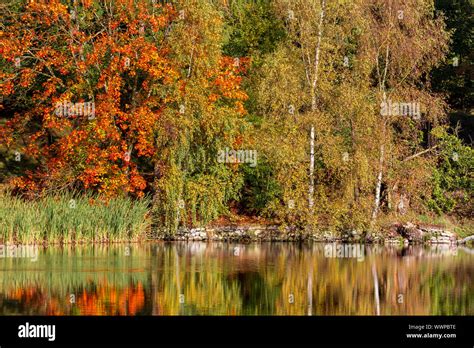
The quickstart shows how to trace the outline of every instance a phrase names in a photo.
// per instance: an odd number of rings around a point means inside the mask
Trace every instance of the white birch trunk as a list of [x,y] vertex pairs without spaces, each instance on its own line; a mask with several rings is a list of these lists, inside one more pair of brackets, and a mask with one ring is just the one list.
[[[315,52],[314,71],[313,81],[311,87],[312,95],[311,106],[313,111],[317,110],[316,99],[316,90],[318,78],[318,72],[320,56],[321,44],[323,29],[323,23],[325,14],[325,10],[326,0],[323,0],[321,4],[320,20],[319,23],[318,39]],[[312,213],[314,210],[314,153],[315,153],[314,148],[315,131],[314,126],[312,124],[310,134],[310,152],[309,191],[309,195],[308,199],[309,207]]]
[[310,176],[309,195],[309,199],[308,197],[310,210],[313,211],[314,203],[314,198],[313,200],[314,192],[314,141],[315,135],[314,126],[311,126],[310,137]]

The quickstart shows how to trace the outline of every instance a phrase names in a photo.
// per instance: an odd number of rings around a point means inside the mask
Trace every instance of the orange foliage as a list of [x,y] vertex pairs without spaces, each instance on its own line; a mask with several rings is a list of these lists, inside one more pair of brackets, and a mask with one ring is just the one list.
[[[177,11],[170,5],[150,4],[125,0],[114,0],[114,14],[104,13],[100,19],[93,12],[92,1],[84,0],[68,7],[57,1],[31,1],[17,18],[12,18],[12,24],[8,31],[0,33],[0,54],[8,62],[0,72],[0,92],[3,96],[28,97],[30,104],[13,115],[0,130],[0,140],[11,150],[20,150],[24,156],[36,162],[35,170],[13,180],[12,184],[22,191],[40,191],[48,188],[71,187],[94,190],[110,197],[124,191],[141,197],[148,184],[140,172],[139,164],[156,157],[156,126],[164,110],[177,104],[175,94],[168,91],[179,90],[185,94],[185,79],[171,57],[170,48],[162,37],[177,19]],[[224,57],[218,66],[207,73],[212,91],[208,99],[211,105],[225,99],[234,103],[237,112],[243,115],[245,111],[242,103],[247,97],[240,87],[241,77],[249,60],[242,58],[237,66],[233,59]],[[93,112],[86,115],[84,103],[94,103]],[[93,26],[78,20],[79,14],[83,18],[94,22]]]

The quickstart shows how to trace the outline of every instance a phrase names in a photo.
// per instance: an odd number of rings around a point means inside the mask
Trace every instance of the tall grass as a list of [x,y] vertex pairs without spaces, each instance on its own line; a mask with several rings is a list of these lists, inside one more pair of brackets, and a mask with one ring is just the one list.
[[148,213],[149,199],[136,200],[126,197],[113,198],[106,202],[95,196],[89,195],[79,195],[71,193],[62,193],[32,201],[12,196],[4,191],[0,196],[0,241],[4,243],[20,243],[25,244],[46,242],[51,243],[72,243],[135,241],[145,238],[145,233],[152,223]]

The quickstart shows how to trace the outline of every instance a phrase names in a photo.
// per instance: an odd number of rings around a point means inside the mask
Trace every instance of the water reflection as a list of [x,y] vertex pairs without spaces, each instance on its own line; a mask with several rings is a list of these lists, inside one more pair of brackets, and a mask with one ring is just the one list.
[[36,262],[23,258],[0,258],[0,315],[283,315],[473,315],[473,281],[474,257],[470,249],[442,245],[426,247],[360,246],[351,248],[322,244],[302,245],[287,243],[241,244],[185,242],[54,248],[41,249]]

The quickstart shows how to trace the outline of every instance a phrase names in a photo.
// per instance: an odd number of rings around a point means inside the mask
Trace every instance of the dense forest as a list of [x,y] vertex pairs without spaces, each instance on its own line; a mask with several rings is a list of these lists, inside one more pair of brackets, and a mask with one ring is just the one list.
[[4,240],[15,239],[20,230],[30,231],[39,226],[32,238],[41,238],[41,233],[69,233],[72,240],[88,229],[139,231],[153,228],[172,233],[180,226],[203,226],[219,219],[263,221],[310,230],[316,234],[326,230],[341,232],[353,230],[369,235],[398,220],[448,224],[465,236],[474,230],[473,67],[473,2],[469,0],[152,0],[50,0],[5,0],[0,5],[1,19],[0,34],[0,229]]

